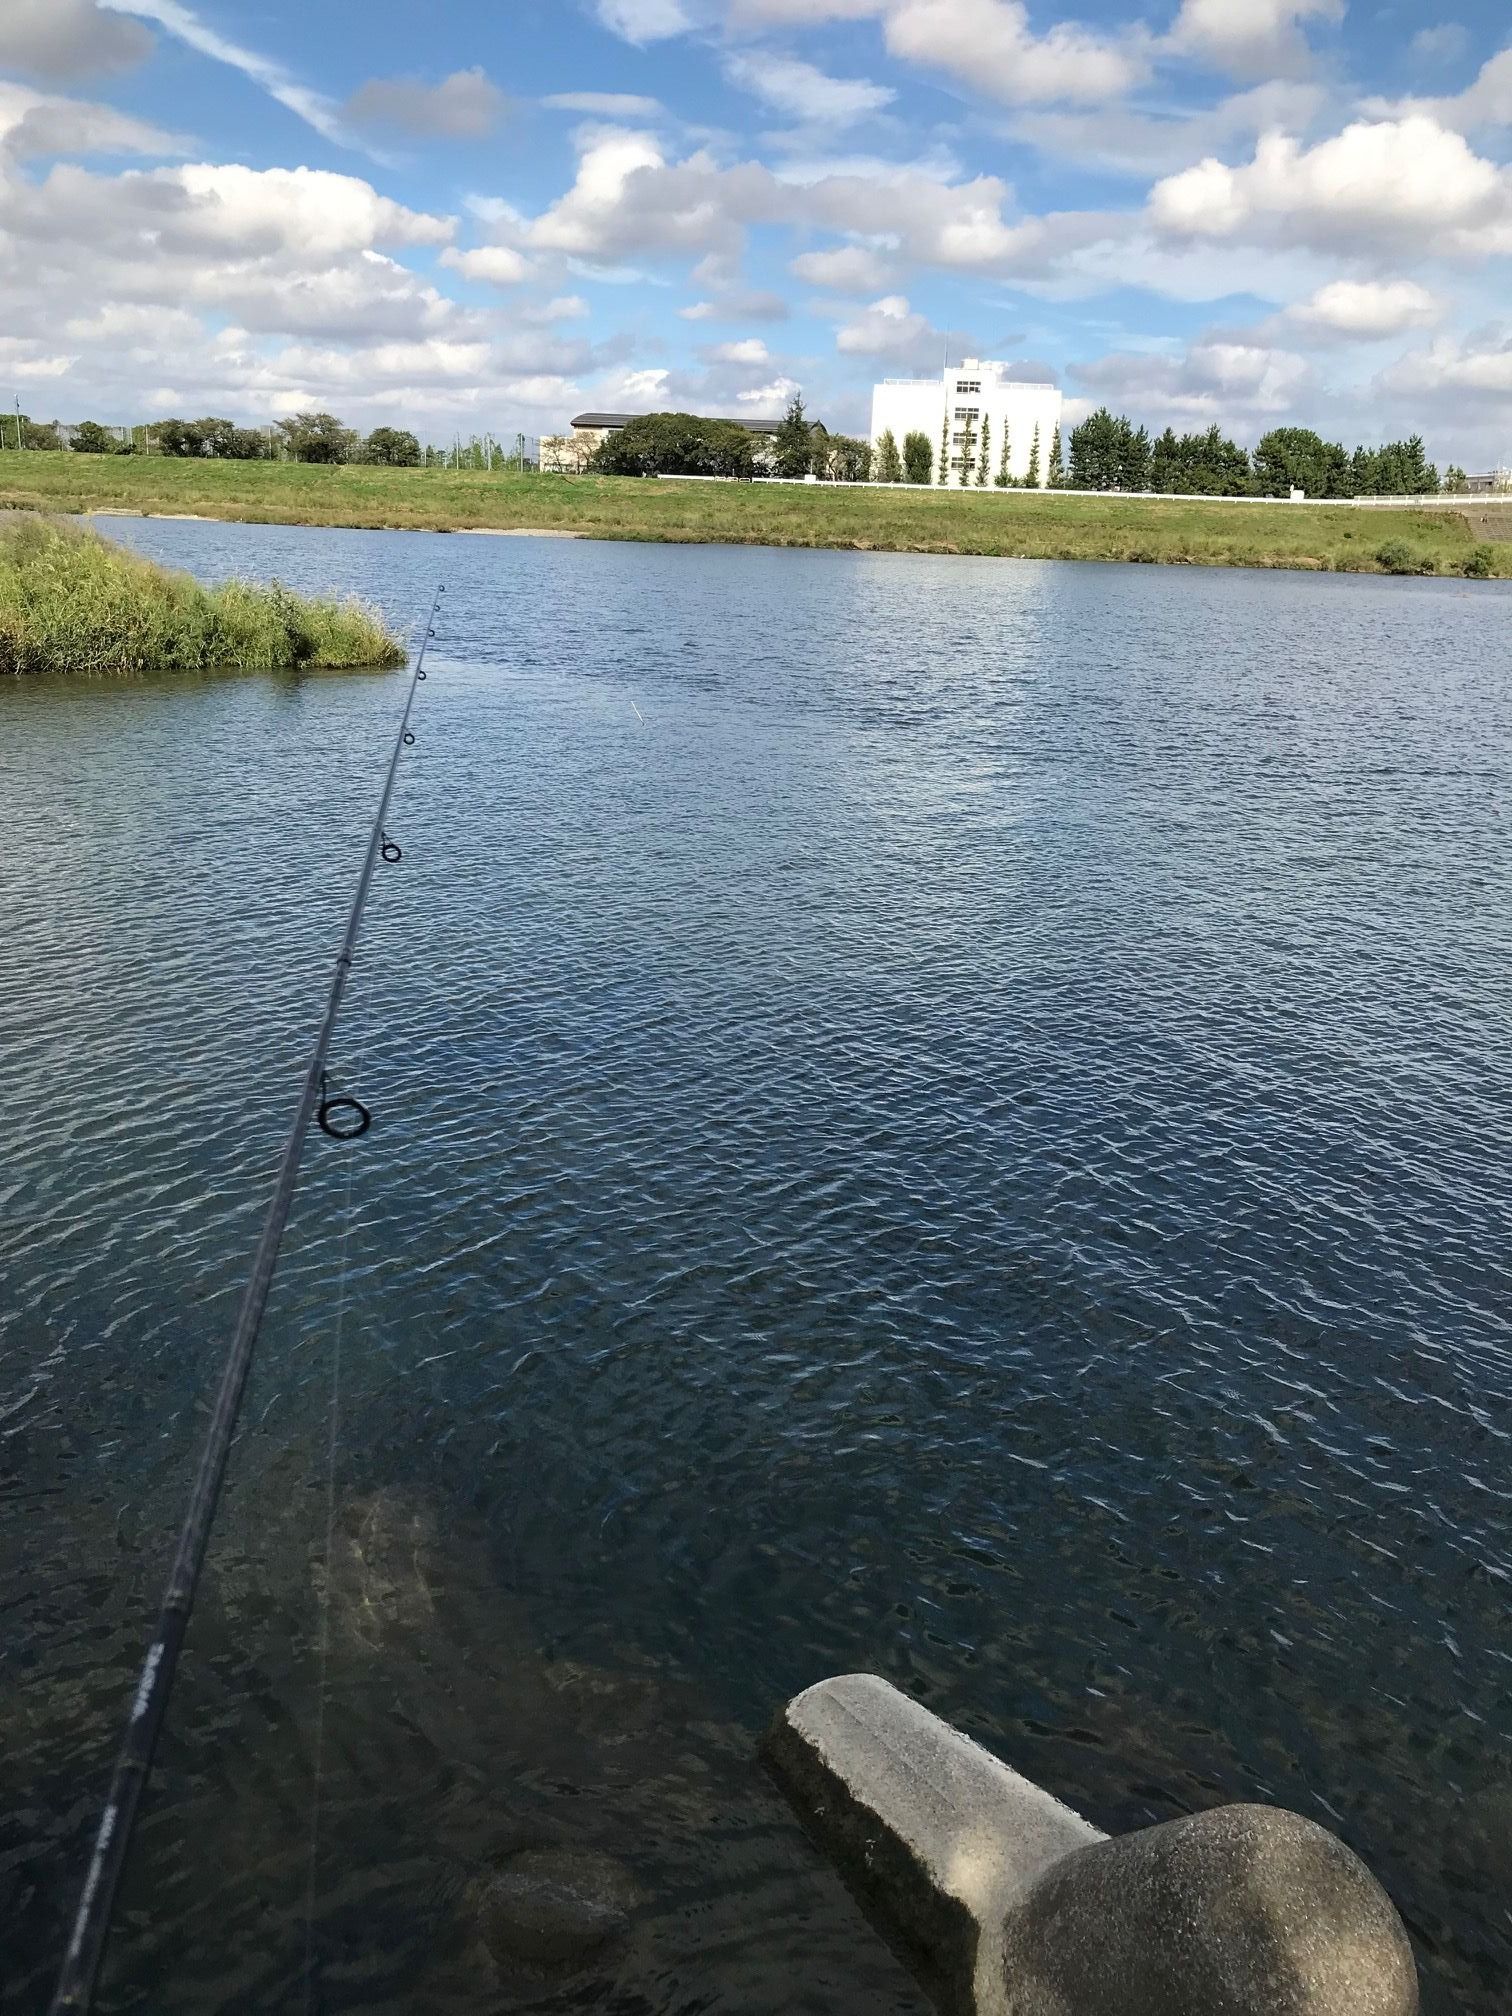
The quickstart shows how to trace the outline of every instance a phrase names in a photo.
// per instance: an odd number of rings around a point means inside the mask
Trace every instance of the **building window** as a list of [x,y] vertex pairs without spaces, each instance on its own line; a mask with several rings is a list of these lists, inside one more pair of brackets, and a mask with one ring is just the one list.
[[966,420],[975,421],[980,415],[980,408],[957,407],[954,412],[954,418],[958,421]]
[[980,394],[982,388],[980,381],[958,381],[956,385],[957,396],[975,394]]

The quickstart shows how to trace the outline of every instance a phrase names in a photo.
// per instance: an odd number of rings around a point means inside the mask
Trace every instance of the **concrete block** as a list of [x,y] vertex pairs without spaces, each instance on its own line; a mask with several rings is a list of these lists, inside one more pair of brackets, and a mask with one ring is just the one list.
[[805,1823],[889,1940],[947,2016],[1416,2016],[1416,1969],[1401,1921],[1375,1879],[1343,1844],[1310,1821],[1269,1807],[1226,1807],[1113,1840],[875,1675],[850,1675],[808,1689],[779,1715],[767,1739],[766,1757]]

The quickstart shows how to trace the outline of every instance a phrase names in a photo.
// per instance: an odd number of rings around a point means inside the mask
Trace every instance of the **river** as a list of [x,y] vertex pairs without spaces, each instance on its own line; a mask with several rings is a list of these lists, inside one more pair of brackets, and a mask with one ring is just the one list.
[[[318,2009],[887,2015],[923,2004],[808,1847],[753,1760],[763,1723],[801,1685],[852,1668],[881,1671],[1111,1830],[1238,1798],[1284,1802],[1338,1830],[1381,1876],[1413,1929],[1430,2016],[1505,2008],[1512,1882],[1511,1449],[1512,585],[112,521],[112,535],[209,578],[240,571],[365,592],[404,622],[449,588],[390,824],[405,858],[379,874],[332,1070],[376,1115],[360,1148],[312,1141],[211,1561],[113,1945],[106,2007],[178,2016]],[[0,691],[0,1701],[0,1903],[10,2008],[41,2012],[403,701],[393,676],[246,678]],[[495,1872],[537,1847],[613,1861],[628,1923],[586,1962],[501,1957],[479,1902]],[[328,1430],[338,1327],[342,1379],[333,1471]],[[319,1754],[313,1927],[306,1902]]]

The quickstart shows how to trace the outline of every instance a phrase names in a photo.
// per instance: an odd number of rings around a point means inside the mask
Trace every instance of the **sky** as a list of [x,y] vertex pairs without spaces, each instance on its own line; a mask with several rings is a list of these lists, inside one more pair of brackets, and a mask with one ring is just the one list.
[[1105,402],[1156,429],[1222,427],[1248,443],[1273,425],[1310,425],[1353,446],[1421,431],[1436,459],[1483,471],[1512,460],[1512,20],[1504,0],[1086,0],[1075,16],[1032,0],[291,0],[0,0],[0,400],[41,417],[118,423],[214,413],[250,424],[321,406],[356,426],[407,425],[426,439],[557,431],[585,407],[775,417],[796,389],[831,429],[866,432],[873,382],[980,355],[1063,386],[1071,421]]

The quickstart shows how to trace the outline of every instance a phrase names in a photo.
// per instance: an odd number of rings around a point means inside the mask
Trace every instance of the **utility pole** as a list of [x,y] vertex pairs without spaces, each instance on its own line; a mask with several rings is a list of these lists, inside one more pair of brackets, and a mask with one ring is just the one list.
[[14,399],[16,430],[16,444],[18,452],[22,450],[24,446],[21,417],[19,403],[19,398],[17,394]]

